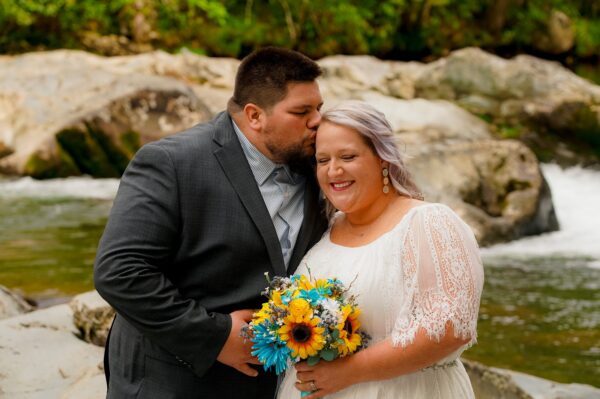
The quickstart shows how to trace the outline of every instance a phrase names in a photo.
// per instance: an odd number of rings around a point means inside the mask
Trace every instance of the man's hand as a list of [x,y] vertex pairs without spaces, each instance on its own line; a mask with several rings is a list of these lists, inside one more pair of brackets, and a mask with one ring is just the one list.
[[253,310],[245,309],[247,310],[240,310],[230,313],[232,324],[231,330],[229,336],[216,360],[235,369],[242,373],[255,378],[259,374],[256,370],[249,366],[249,364],[260,364],[257,358],[250,355],[252,343],[250,341],[244,342],[244,338],[240,337],[241,328],[252,319]]

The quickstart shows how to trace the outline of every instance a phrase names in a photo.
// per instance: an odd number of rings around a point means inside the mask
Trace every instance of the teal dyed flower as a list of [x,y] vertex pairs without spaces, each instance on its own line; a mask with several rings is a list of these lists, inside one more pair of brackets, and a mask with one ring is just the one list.
[[283,372],[287,366],[287,362],[290,357],[291,351],[288,347],[285,342],[281,341],[278,336],[265,325],[263,324],[258,324],[253,327],[254,336],[253,338],[252,355],[257,357],[259,361],[263,364],[264,369],[268,370],[274,367],[277,375]]

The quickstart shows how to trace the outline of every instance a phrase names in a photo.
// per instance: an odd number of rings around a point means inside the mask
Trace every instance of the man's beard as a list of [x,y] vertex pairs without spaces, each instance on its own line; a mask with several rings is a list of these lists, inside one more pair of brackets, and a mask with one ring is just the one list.
[[306,148],[303,141],[293,146],[285,148],[282,148],[268,142],[264,144],[276,160],[277,163],[285,164],[289,166],[292,171],[299,174],[307,176],[315,173],[314,145],[313,143],[311,153],[307,153]]

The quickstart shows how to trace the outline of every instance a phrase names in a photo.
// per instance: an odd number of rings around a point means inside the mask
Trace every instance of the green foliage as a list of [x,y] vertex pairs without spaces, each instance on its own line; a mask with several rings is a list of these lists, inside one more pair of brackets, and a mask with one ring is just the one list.
[[[472,46],[516,52],[533,48],[538,34],[544,31],[551,12],[558,9],[571,18],[576,28],[575,57],[595,57],[600,51],[600,3],[586,0],[322,0],[243,0],[108,0],[100,2],[95,0],[0,0],[0,52],[6,53],[63,47],[72,48],[95,48],[85,39],[87,35],[119,38],[118,43],[141,43],[172,51],[185,47],[195,52],[208,55],[241,57],[257,47],[275,45],[296,49],[316,58],[332,54],[369,54],[389,58],[418,58],[443,55],[456,48]],[[134,46],[126,48],[123,52],[136,51]]]
[[499,134],[502,138],[511,139],[516,139],[520,138],[523,130],[522,126],[518,126],[505,124],[499,124],[498,129]]

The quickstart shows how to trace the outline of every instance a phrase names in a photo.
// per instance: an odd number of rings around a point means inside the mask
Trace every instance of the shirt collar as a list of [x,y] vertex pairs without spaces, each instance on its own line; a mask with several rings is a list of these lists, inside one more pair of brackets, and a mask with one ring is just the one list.
[[259,186],[262,186],[265,182],[272,174],[275,169],[281,167],[284,169],[293,183],[297,183],[295,173],[292,173],[287,165],[277,164],[272,161],[257,149],[248,139],[232,118],[232,123],[241,145],[243,151],[251,167],[251,169]]

